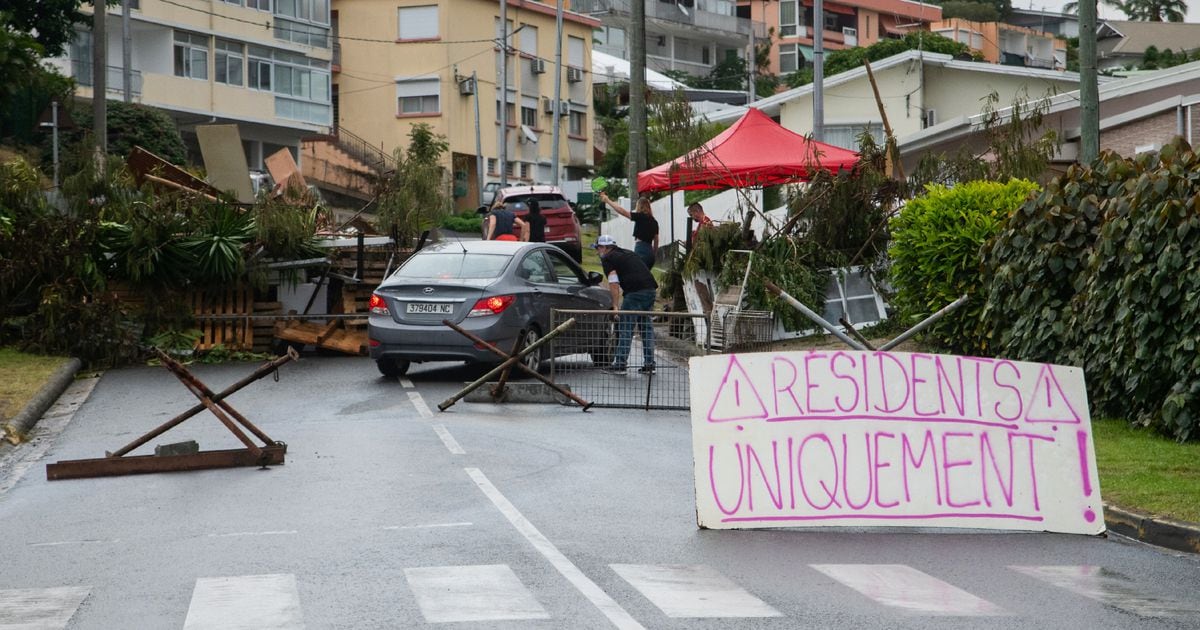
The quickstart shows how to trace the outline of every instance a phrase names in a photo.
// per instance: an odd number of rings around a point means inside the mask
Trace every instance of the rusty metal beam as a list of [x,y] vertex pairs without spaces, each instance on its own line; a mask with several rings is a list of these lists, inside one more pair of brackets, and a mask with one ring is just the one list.
[[248,449],[241,449],[206,451],[190,455],[158,456],[154,455],[73,460],[66,460],[46,465],[47,480],[55,480],[195,470],[236,467],[283,465],[287,448],[286,444],[277,443],[261,449],[261,453],[257,456]]

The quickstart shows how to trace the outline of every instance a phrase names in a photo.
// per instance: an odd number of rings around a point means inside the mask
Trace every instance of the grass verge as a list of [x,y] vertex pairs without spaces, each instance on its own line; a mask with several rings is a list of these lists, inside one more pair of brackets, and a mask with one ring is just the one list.
[[33,355],[22,353],[9,348],[0,348],[0,420],[7,420],[17,414],[36,394],[57,368],[67,360],[61,357]]
[[1137,512],[1192,523],[1200,523],[1200,443],[1179,443],[1159,435],[1148,429],[1131,427],[1125,420],[1093,420],[1093,430],[1102,496],[1106,502]]

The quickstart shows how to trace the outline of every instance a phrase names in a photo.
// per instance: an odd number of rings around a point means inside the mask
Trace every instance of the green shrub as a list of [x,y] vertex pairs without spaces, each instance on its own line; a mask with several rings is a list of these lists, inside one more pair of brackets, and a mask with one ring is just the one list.
[[982,302],[977,296],[981,289],[980,247],[996,235],[1002,222],[1020,206],[1037,187],[1033,182],[1014,179],[1005,184],[983,181],[961,184],[953,188],[936,185],[929,186],[926,195],[911,200],[891,222],[892,244],[889,251],[892,262],[889,278],[896,292],[894,303],[900,310],[901,316],[915,321],[935,312],[963,295],[970,297],[968,303],[929,328],[926,335],[936,344],[950,351],[971,354],[984,354],[987,350],[986,328],[981,323]]
[[[187,152],[180,133],[173,119],[163,111],[140,104],[109,100],[107,106],[107,142],[108,152],[123,158],[128,156],[134,146],[140,146],[174,164],[182,165],[186,162]],[[70,114],[76,125],[76,130],[63,134],[64,145],[91,141],[86,138],[93,127],[93,115],[90,105],[75,104]],[[48,140],[43,150],[44,155],[50,155]]]
[[448,215],[442,220],[441,227],[456,232],[471,234],[478,234],[481,232],[483,219],[480,215],[472,211],[465,211],[455,215]]

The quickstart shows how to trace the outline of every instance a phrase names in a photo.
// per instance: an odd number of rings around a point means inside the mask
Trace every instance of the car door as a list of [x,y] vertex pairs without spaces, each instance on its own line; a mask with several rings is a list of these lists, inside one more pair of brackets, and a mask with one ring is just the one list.
[[[561,251],[556,249],[545,251],[555,275],[554,308],[567,310],[606,311],[611,307],[611,297],[608,290],[590,285],[583,270]],[[577,324],[575,333],[564,336],[569,350],[584,351],[594,345],[596,338],[607,337],[608,317],[594,315],[586,316],[576,315]]]
[[546,257],[545,249],[538,248],[526,253],[518,264],[516,275],[525,284],[523,293],[526,297],[531,317],[543,335],[550,330],[550,310],[555,307],[558,292],[552,267]]

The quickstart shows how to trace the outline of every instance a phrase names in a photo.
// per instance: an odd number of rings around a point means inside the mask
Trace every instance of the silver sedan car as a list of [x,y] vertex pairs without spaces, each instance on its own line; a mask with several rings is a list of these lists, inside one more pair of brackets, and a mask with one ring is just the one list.
[[[370,299],[368,326],[370,355],[384,376],[403,376],[412,362],[435,361],[499,362],[498,357],[442,323],[447,319],[507,352],[511,350],[519,336],[526,347],[550,330],[551,309],[610,310],[611,298],[598,272],[587,273],[558,247],[540,243],[496,241],[447,241],[430,245],[414,254],[378,287]],[[565,335],[555,340],[555,354],[591,353],[587,343],[605,343],[577,335]],[[550,358],[548,345],[526,357],[525,364],[535,369],[542,361]]]

